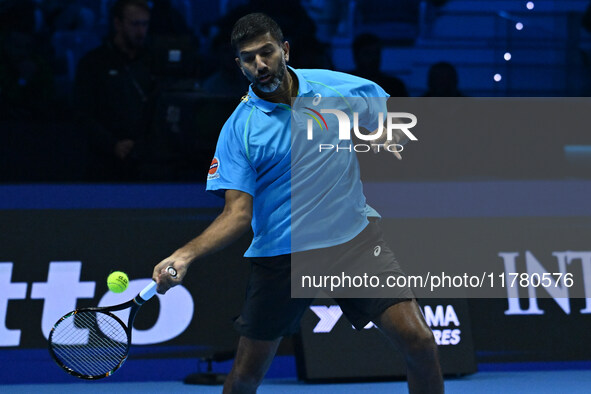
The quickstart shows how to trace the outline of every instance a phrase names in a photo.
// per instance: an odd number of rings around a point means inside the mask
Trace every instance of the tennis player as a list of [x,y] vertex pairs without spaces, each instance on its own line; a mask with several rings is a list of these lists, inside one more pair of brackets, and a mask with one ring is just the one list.
[[[362,260],[364,255],[373,254],[375,263],[385,272],[401,273],[398,264],[382,238],[379,227],[372,218],[372,210],[366,205],[359,177],[359,166],[354,154],[321,155],[313,152],[305,159],[314,161],[309,167],[318,170],[311,192],[315,215],[307,215],[307,227],[322,226],[324,236],[292,245],[292,163],[291,112],[292,98],[320,97],[387,97],[386,93],[373,82],[346,74],[325,70],[297,70],[287,66],[291,49],[276,22],[264,14],[257,13],[244,16],[234,24],[231,41],[236,54],[236,62],[251,85],[248,93],[222,128],[207,180],[207,189],[225,197],[224,211],[201,234],[154,267],[153,278],[158,284],[158,292],[163,293],[181,282],[193,262],[230,244],[246,232],[251,225],[255,235],[245,255],[251,267],[246,298],[241,314],[234,322],[240,336],[235,362],[224,386],[224,393],[254,393],[262,381],[282,338],[298,331],[300,318],[312,302],[312,298],[291,298],[291,259],[298,253],[322,253],[330,251],[348,261]],[[410,290],[401,288],[394,298],[336,298],[346,316],[358,330],[371,321],[403,352],[407,365],[408,384],[410,393],[443,393],[443,383],[435,341]],[[402,133],[395,133],[391,141],[381,141],[387,144],[401,142]],[[166,273],[167,266],[172,266],[179,272],[176,279]],[[336,177],[325,169],[342,165]],[[330,157],[336,161],[329,163],[324,162]]]

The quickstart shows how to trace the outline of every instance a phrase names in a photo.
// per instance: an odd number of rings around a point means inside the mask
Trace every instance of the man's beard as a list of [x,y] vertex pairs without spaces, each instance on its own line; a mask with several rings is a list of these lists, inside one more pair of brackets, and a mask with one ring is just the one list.
[[253,83],[254,87],[258,90],[265,93],[271,93],[277,90],[281,83],[284,77],[286,69],[286,64],[285,59],[286,58],[282,57],[280,66],[271,81],[265,83],[261,83],[256,80]]

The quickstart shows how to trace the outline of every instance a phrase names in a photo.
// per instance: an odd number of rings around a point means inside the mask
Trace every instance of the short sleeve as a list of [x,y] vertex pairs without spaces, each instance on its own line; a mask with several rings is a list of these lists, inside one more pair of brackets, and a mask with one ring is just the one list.
[[235,123],[230,119],[226,123],[222,129],[216,147],[216,151],[208,172],[206,190],[222,196],[225,190],[239,190],[254,196],[255,190],[256,172],[247,156],[243,138],[244,133],[236,127]]
[[368,83],[362,87],[360,96],[364,97],[365,111],[360,113],[359,125],[370,131],[374,131],[378,125],[377,121],[381,112],[385,122],[388,110],[387,107],[387,102],[389,95],[378,85],[372,82],[368,81]]

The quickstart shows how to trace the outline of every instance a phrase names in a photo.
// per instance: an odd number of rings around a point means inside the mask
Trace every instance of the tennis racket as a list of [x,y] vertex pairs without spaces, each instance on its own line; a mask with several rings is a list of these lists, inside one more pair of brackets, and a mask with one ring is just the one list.
[[[153,281],[132,300],[116,306],[83,308],[67,313],[56,322],[49,335],[49,352],[56,363],[69,374],[82,379],[94,380],[104,378],[113,374],[127,359],[131,343],[132,326],[136,315],[140,307],[156,294],[157,283]],[[131,307],[127,325],[112,312],[126,309]],[[169,266],[166,270],[172,277],[176,277],[177,273],[173,267]]]

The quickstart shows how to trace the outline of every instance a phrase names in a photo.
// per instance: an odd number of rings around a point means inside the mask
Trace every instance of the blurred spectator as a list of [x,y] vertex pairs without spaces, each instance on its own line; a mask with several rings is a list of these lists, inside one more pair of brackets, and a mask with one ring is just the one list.
[[373,34],[365,33],[356,37],[353,43],[353,55],[356,67],[352,74],[371,80],[379,85],[392,97],[408,97],[408,92],[404,83],[399,78],[387,75],[380,70],[381,62],[382,45],[379,38]]
[[52,112],[52,99],[54,88],[52,71],[47,61],[37,53],[33,34],[29,32],[9,31],[0,37],[0,115],[1,119],[20,120],[28,120],[43,119],[49,117]]
[[155,98],[156,85],[150,71],[150,57],[145,47],[150,19],[150,9],[146,0],[118,0],[111,9],[113,29],[112,35],[101,46],[85,55],[79,63],[75,82],[76,103],[82,125],[88,133],[91,154],[90,161],[90,175],[93,180],[106,181],[128,181],[138,179],[142,163],[148,155],[148,141],[151,115]]
[[352,32],[353,20],[354,12],[351,11],[358,7],[358,2],[354,2],[349,0],[302,0],[302,4],[305,8],[310,17],[315,23],[317,29],[316,34],[317,38],[322,42],[331,42],[334,36],[338,36],[349,37]]
[[297,68],[313,68],[332,69],[333,65],[328,52],[326,46],[317,39],[317,27],[314,21],[308,14],[302,5],[300,0],[285,0],[280,2],[272,0],[251,0],[251,7],[254,12],[263,12],[273,18],[281,26],[286,40],[290,42],[290,47],[294,49],[290,54],[290,65]]
[[[262,12],[273,18],[281,26],[285,39],[290,42],[290,46],[294,49],[290,57],[290,65],[297,68],[321,68],[332,69],[333,66],[325,45],[318,41],[316,34],[317,29],[315,23],[310,17],[299,0],[285,0],[281,1],[271,0],[251,0],[249,3],[237,6],[218,21],[217,25],[220,31],[231,31],[234,24],[240,17],[252,12]],[[230,40],[229,33],[226,39]]]
[[174,90],[194,90],[196,83],[200,77],[201,71],[201,61],[199,55],[199,40],[188,26],[185,17],[173,4],[172,0],[154,0],[151,15],[149,36],[151,40],[151,46],[154,57],[153,72],[163,83],[162,85]]
[[423,97],[461,97],[465,96],[458,90],[458,75],[454,66],[447,62],[438,62],[431,66],[428,73],[428,91],[423,94]]
[[290,52],[290,65],[297,68],[306,68],[335,69],[326,45],[318,40],[315,35],[304,35],[302,36],[298,36],[294,39],[290,40],[290,45],[296,45],[299,52],[292,57]]
[[230,43],[230,34],[226,32],[222,32],[215,37],[212,42],[211,49],[212,60],[216,63],[216,71],[203,81],[202,87],[204,91],[212,95],[240,98],[248,92],[248,82],[241,72],[234,59],[236,57]]
[[182,35],[190,33],[190,30],[187,26],[185,17],[173,6],[171,0],[152,0],[152,18],[150,22],[150,35],[158,36],[161,35]]
[[47,29],[51,32],[60,31],[89,31],[93,29],[95,25],[96,17],[95,12],[89,7],[85,7],[80,1],[74,0],[45,0],[40,4],[42,9],[44,17],[44,21]]

